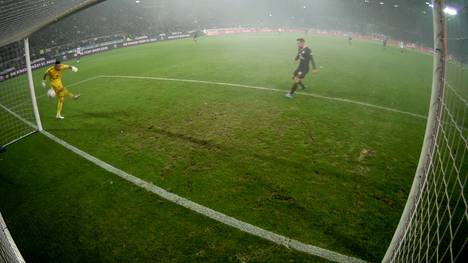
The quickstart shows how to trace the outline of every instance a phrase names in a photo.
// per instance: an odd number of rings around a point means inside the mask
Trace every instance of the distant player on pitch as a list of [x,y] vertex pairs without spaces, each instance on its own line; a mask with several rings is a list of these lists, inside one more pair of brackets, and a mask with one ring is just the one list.
[[82,56],[81,47],[77,47],[76,50],[76,55],[75,53],[76,58],[76,62],[78,63],[80,62],[81,54]]
[[56,117],[59,121],[65,118],[61,115],[64,99],[67,96],[71,97],[75,100],[79,99],[80,95],[75,95],[70,92],[65,88],[63,86],[61,79],[63,71],[67,70],[71,70],[76,73],[79,70],[76,67],[62,64],[60,61],[56,61],[54,66],[48,68],[43,77],[42,85],[45,89],[46,85],[46,81],[47,77],[49,77],[51,89],[48,93],[49,97],[53,97],[57,96],[58,101]]
[[199,36],[199,31],[195,31],[193,35],[193,40],[196,44],[197,43]]
[[348,45],[351,46],[352,46],[352,42],[353,38],[351,34],[348,34]]
[[317,69],[313,55],[311,49],[305,46],[305,40],[302,38],[297,39],[298,53],[295,59],[297,61],[299,61],[299,65],[297,69],[293,72],[293,79],[294,83],[290,91],[285,96],[292,99],[299,85],[302,89],[306,88],[302,81],[305,77],[309,71],[309,64],[312,64],[313,72],[316,73]]

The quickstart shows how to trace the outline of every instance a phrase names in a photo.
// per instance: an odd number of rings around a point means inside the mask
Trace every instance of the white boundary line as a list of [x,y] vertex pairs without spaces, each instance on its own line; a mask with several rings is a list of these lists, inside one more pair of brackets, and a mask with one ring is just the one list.
[[[106,75],[102,75],[99,77],[106,78],[116,78],[139,79],[156,80],[165,81],[184,82],[206,84],[213,85],[226,86],[247,88],[251,89],[264,90],[278,92],[286,92],[285,90],[263,87],[239,84],[220,82],[206,81],[201,80],[181,79],[172,78],[156,77],[134,76],[107,75]],[[342,102],[349,103],[382,110],[403,114],[422,119],[427,119],[427,117],[420,114],[413,113],[396,109],[363,102],[347,99],[335,97],[330,97],[316,94],[312,93],[298,92],[296,94],[329,100]]]
[[336,252],[325,249],[301,242],[272,232],[250,224],[216,211],[167,191],[149,182],[143,180],[113,166],[71,145],[46,131],[40,132],[53,141],[61,145],[76,154],[91,162],[105,170],[116,175],[133,184],[157,195],[169,201],[217,221],[242,231],[270,241],[279,245],[312,255],[317,256],[335,262],[357,262],[361,263],[366,261],[340,254]]
[[[345,263],[350,262],[365,263],[366,261],[356,258],[340,254],[340,253],[325,249],[298,241],[275,233],[250,224],[224,214],[167,191],[149,182],[143,180],[113,166],[83,151],[48,132],[44,130],[39,132],[48,138],[74,153],[91,162],[105,170],[116,175],[125,180],[133,184],[157,195],[169,201],[229,226],[272,242],[307,254],[317,256],[335,262]],[[17,118],[29,125],[35,127],[32,123],[26,120],[14,112],[0,104],[0,106],[5,110]]]

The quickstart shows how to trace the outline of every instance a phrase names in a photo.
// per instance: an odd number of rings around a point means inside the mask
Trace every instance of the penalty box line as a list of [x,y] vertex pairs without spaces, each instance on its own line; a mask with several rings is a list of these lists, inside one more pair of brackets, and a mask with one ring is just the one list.
[[[138,79],[150,80],[169,81],[180,82],[193,83],[213,85],[223,86],[238,87],[252,89],[263,90],[277,92],[286,92],[285,90],[263,87],[241,84],[207,81],[202,80],[180,79],[174,78],[156,77],[134,76],[105,75],[101,75],[91,79],[85,80],[87,81],[99,78],[115,78]],[[348,103],[381,110],[410,116],[427,121],[427,117],[423,115],[388,107],[378,105],[354,100],[336,97],[331,97],[312,93],[300,92],[296,92],[296,94],[332,101]],[[450,125],[455,127],[464,131],[468,130],[468,127],[459,127],[455,125],[451,124]],[[457,92],[456,95],[461,97]],[[466,104],[466,100],[463,100]]]
[[[117,78],[136,79],[168,81],[180,82],[195,83],[213,85],[223,86],[238,87],[252,89],[263,90],[277,92],[287,92],[285,90],[263,87],[241,84],[230,83],[209,81],[200,80],[182,79],[174,78],[156,77],[134,76],[108,75],[101,75],[98,77],[105,78]],[[348,103],[382,110],[402,114],[407,115],[421,119],[427,119],[427,117],[423,115],[410,112],[373,104],[343,98],[326,96],[313,93],[300,92],[296,92],[296,94],[322,99],[328,100]]]

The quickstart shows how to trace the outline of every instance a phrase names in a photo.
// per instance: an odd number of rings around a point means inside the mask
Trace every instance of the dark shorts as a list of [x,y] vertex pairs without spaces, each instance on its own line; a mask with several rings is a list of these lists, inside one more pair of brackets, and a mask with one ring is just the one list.
[[304,69],[298,68],[298,69],[294,71],[293,75],[294,77],[298,77],[300,79],[304,79],[308,73],[310,71],[306,69]]

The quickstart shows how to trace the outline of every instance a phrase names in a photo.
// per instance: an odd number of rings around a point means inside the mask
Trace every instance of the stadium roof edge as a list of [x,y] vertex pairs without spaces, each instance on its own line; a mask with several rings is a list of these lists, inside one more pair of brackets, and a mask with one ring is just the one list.
[[[49,1],[49,4],[40,3],[41,1],[27,1],[30,3],[35,2],[37,8],[26,8],[20,5],[12,7],[2,3],[3,6],[0,6],[0,48],[14,42],[20,40],[29,36],[33,33],[68,16],[106,0],[73,0],[69,5],[60,4],[55,3],[55,1]],[[47,9],[47,13],[52,15],[37,19],[30,19],[35,14],[40,13],[43,9]],[[20,14],[17,13],[22,10],[26,10],[27,11]],[[6,10],[2,13],[1,9]]]

